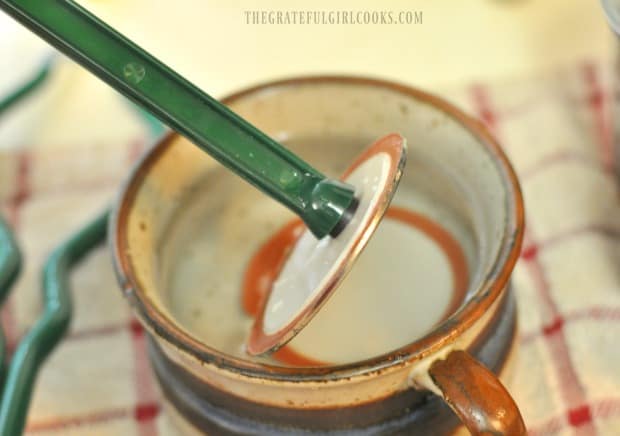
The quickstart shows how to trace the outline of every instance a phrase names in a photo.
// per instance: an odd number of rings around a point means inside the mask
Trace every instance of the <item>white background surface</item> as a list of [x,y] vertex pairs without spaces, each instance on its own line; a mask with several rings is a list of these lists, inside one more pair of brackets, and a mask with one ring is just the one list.
[[[488,80],[505,76],[522,76],[588,58],[601,58],[609,55],[612,42],[599,2],[594,0],[479,0],[463,1],[447,0],[335,1],[329,0],[302,1],[266,0],[262,2],[213,0],[132,0],[81,0],[80,2],[211,93],[217,95],[259,81],[277,77],[315,73],[352,73],[390,78],[425,87],[475,80]],[[246,25],[243,10],[266,10],[414,10],[423,12],[423,25]],[[13,74],[28,68],[29,56],[24,56],[24,50],[41,44],[0,14],[0,90]]]

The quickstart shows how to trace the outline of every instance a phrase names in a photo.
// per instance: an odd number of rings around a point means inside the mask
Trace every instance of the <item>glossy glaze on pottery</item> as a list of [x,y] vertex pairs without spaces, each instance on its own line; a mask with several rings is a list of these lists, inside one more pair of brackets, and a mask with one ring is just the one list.
[[442,392],[445,399],[469,429],[476,428],[481,434],[490,435],[498,434],[513,435],[526,435],[526,429],[519,413],[505,387],[496,379],[488,376],[488,369],[464,351],[458,350],[449,354],[445,360],[438,360],[431,365],[429,373],[435,384]]
[[[192,436],[206,433],[210,435],[281,436],[290,435],[293,430],[308,431],[318,435],[347,436],[371,436],[386,435],[419,436],[450,434],[459,424],[458,418],[441,398],[426,391],[408,389],[392,396],[351,407],[331,407],[319,409],[281,408],[244,400],[213,388],[188,373],[165,356],[157,345],[151,341],[149,349],[152,363],[160,385],[178,426],[183,429],[183,435]],[[498,375],[505,372],[506,359],[515,348],[516,324],[515,304],[511,294],[506,294],[502,306],[483,334],[468,351]]]
[[[398,131],[409,140],[408,170],[401,183],[414,174],[416,160],[419,172],[426,175],[415,182],[427,196],[402,196],[419,212],[451,233],[464,251],[469,270],[469,285],[465,301],[456,312],[420,338],[411,338],[411,342],[360,361],[324,367],[296,368],[270,362],[258,362],[219,350],[184,327],[170,306],[168,281],[171,271],[171,246],[164,242],[177,222],[181,205],[187,205],[187,198],[217,184],[221,174],[211,160],[181,138],[170,136],[151,151],[131,180],[116,213],[113,245],[122,288],[140,318],[156,340],[161,359],[193,379],[191,392],[209,390],[209,400],[233,397],[239,406],[273,409],[271,425],[289,425],[286,416],[328,416],[331,410],[346,418],[340,425],[349,428],[377,425],[396,416],[417,416],[424,413],[426,401],[395,401],[399,398],[429,397],[418,388],[443,395],[429,375],[430,366],[459,348],[473,353],[493,343],[492,359],[503,362],[513,335],[493,327],[493,321],[504,316],[505,287],[521,246],[523,213],[518,183],[500,148],[480,125],[443,101],[413,89],[378,81],[346,78],[317,78],[278,83],[237,94],[226,101],[233,109],[279,140],[307,138],[347,138],[364,139],[364,145],[388,131]],[[216,274],[225,272],[227,262],[215,262],[240,250],[252,253],[292,217],[253,199],[249,188],[242,193],[204,206],[220,212],[221,230],[236,219],[252,222],[237,245],[219,251],[206,266]],[[349,412],[370,404],[376,405],[381,412],[364,416]],[[206,407],[200,418],[213,423],[224,417]],[[180,378],[169,372],[168,393],[181,385]],[[247,206],[241,219],[239,210],[232,198]],[[346,148],[336,150],[347,163]],[[224,189],[234,189],[233,184],[221,183]],[[329,420],[314,419],[316,426]],[[227,425],[235,426],[234,416]],[[255,238],[258,228],[264,234]],[[440,197],[442,208],[436,208]],[[203,291],[201,286],[191,292]],[[227,407],[224,401],[218,407]]]
[[[393,203],[395,207],[382,224],[359,259],[360,265],[354,269],[320,312],[289,346],[314,361],[345,363],[372,357],[407,344],[427,332],[462,301],[468,282],[469,264],[474,265],[473,249],[466,258],[455,233],[465,245],[473,246],[465,218],[454,214],[447,202],[452,196],[445,195],[445,203],[431,200],[436,193],[425,187],[424,179],[432,179],[442,183],[444,191],[455,191],[452,197],[457,197],[458,188],[429,163],[422,163],[415,152],[411,155],[415,157],[411,173],[402,181]],[[247,358],[242,348],[249,331],[250,318],[240,305],[244,280],[251,262],[262,245],[280,230],[273,223],[284,226],[292,216],[273,202],[241,183],[235,183],[232,175],[217,171],[180,210],[176,223],[165,242],[167,257],[171,263],[167,269],[168,306],[180,323],[203,341],[225,352]],[[290,146],[332,172],[331,168],[347,166],[349,158],[365,148],[364,139],[295,139],[290,138]],[[219,207],[223,191],[231,196],[226,208]],[[450,216],[443,226],[428,217]],[[270,278],[261,277],[256,281],[265,286]],[[214,198],[210,206],[199,198]],[[247,226],[248,222],[259,223],[252,229]]]

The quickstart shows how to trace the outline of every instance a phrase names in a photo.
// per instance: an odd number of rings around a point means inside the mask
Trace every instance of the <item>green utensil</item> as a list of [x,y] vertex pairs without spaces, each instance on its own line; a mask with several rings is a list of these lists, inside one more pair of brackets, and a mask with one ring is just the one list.
[[[7,223],[0,216],[0,306],[3,305],[12,287],[20,273],[22,262],[22,256],[16,241]],[[0,386],[4,383],[7,358],[7,343],[3,328],[0,324]]]
[[46,261],[42,279],[44,306],[43,312],[29,331],[19,342],[9,365],[0,406],[0,436],[10,436],[22,434],[37,373],[47,357],[63,337],[69,325],[72,309],[69,271],[78,262],[91,250],[104,241],[108,216],[106,211],[57,247],[51,254]]
[[[1,388],[0,415],[0,436],[22,435],[36,377],[46,358],[59,342],[65,333],[70,320],[72,308],[69,284],[70,269],[87,253],[95,246],[103,242],[106,234],[108,212],[105,212],[84,228],[75,233],[69,240],[56,248],[46,262],[43,280],[44,310],[31,329],[19,340],[9,365],[7,345],[3,329],[0,326],[0,384]],[[23,261],[19,247],[7,223],[0,216],[0,306],[4,303],[19,274]],[[45,62],[32,78],[0,100],[0,116],[19,104],[34,91],[40,88],[49,75],[54,59],[52,58]],[[161,133],[161,129],[152,122],[145,120],[154,136]]]
[[[72,313],[71,290],[69,284],[69,276],[72,268],[90,251],[105,241],[109,211],[105,211],[71,236],[67,241],[59,245],[52,253],[46,262],[43,277],[43,296],[44,310],[29,331],[16,345],[15,351],[9,365],[6,338],[0,325],[0,436],[20,435],[23,431],[36,377],[50,352],[57,346],[66,332]],[[19,274],[23,261],[19,247],[7,223],[0,216],[0,307],[4,303]],[[42,86],[48,77],[56,57],[52,57],[43,64],[33,77],[0,100],[0,116],[12,109]],[[164,134],[164,127],[147,112],[140,110],[136,113],[148,129],[152,141]]]
[[353,188],[336,180],[329,179],[298,157],[189,82],[77,4],[69,0],[0,0],[0,8],[38,35],[88,69],[114,88],[152,113],[162,121],[185,136],[227,167],[297,214],[317,238],[338,234],[346,224],[348,215],[356,205]]

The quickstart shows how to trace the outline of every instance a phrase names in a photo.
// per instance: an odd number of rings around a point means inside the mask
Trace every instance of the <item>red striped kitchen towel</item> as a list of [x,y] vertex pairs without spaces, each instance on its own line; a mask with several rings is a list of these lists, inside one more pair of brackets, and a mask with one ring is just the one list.
[[[522,256],[512,279],[519,309],[520,345],[508,386],[520,406],[531,435],[620,435],[620,210],[609,114],[611,69],[595,63],[586,63],[562,71],[533,78],[435,91],[485,121],[504,146],[520,177],[526,201],[527,233]],[[101,85],[76,84],[74,79],[58,77],[48,87],[63,87],[60,93],[48,96],[45,106],[27,115],[29,129],[6,125],[20,120],[0,120],[0,197],[2,209],[16,231],[27,260],[23,274],[2,313],[2,319],[12,346],[40,312],[39,271],[51,248],[109,203],[128,167],[145,146],[146,133],[128,107]],[[178,434],[160,407],[158,395],[148,369],[143,330],[133,321],[117,287],[105,246],[90,254],[72,276],[76,312],[69,336],[49,358],[38,380],[27,424],[27,435],[174,435]],[[72,89],[92,86],[90,97],[98,106],[91,107]],[[10,130],[12,137],[2,137]]]

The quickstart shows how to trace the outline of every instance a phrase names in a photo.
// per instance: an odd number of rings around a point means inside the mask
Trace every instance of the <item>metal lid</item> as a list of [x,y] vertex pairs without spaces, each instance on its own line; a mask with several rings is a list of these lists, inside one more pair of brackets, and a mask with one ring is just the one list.
[[247,343],[248,354],[255,355],[276,350],[290,340],[305,326],[332,294],[348,272],[370,238],[387,209],[396,190],[406,159],[406,140],[398,134],[390,134],[373,143],[351,166],[345,173],[342,179],[356,188],[357,207],[348,224],[336,238],[328,236],[318,240],[307,230],[300,236],[273,285],[266,296]]

